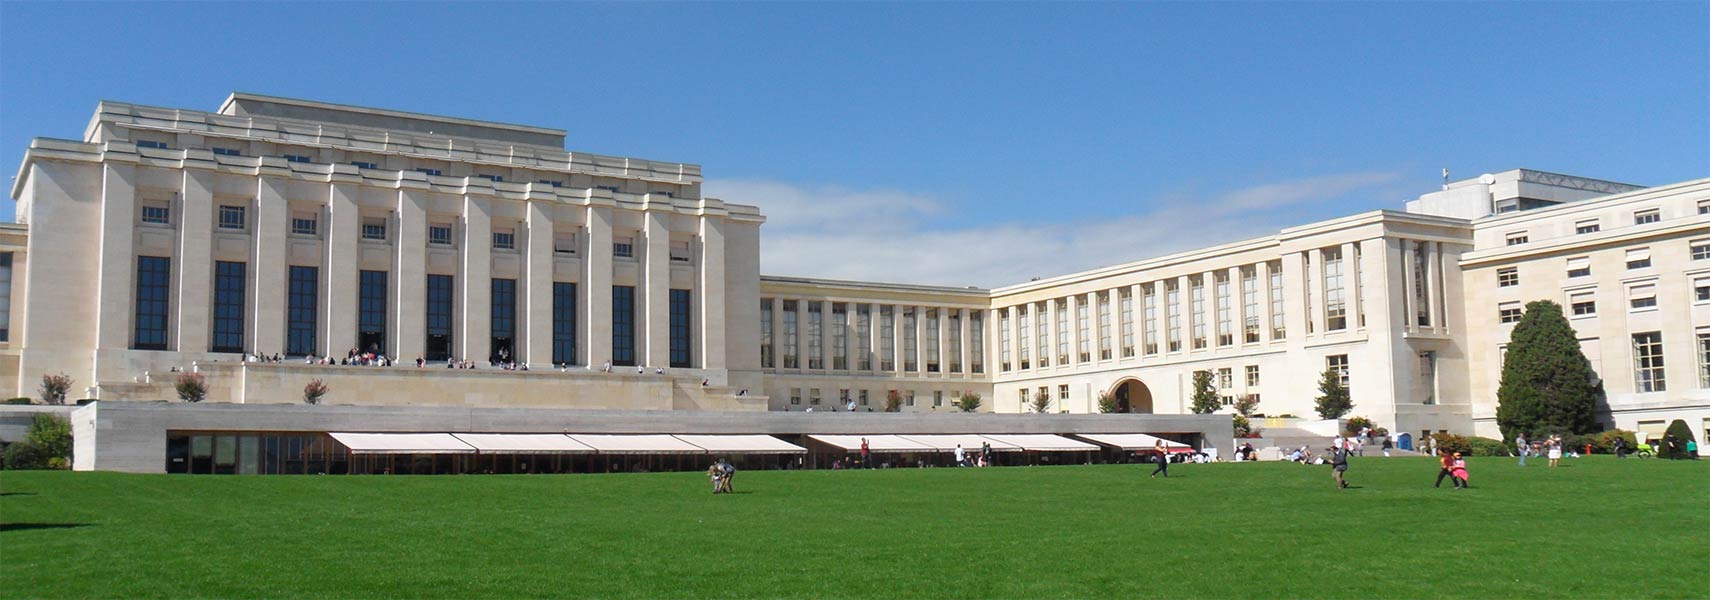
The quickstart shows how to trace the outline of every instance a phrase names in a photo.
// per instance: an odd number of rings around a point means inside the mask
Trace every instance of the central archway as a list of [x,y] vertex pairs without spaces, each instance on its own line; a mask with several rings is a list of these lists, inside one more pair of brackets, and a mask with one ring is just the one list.
[[1117,400],[1118,412],[1150,414],[1154,412],[1152,395],[1148,387],[1142,382],[1135,378],[1125,378],[1118,381],[1109,392]]

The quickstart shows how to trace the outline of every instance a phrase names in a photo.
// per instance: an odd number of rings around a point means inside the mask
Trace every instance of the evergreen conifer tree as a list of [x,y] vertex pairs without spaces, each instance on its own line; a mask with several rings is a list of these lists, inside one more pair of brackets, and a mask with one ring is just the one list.
[[1192,412],[1196,414],[1209,414],[1218,410],[1222,405],[1212,384],[1212,374],[1208,369],[1194,372],[1193,379],[1193,389],[1191,407]]
[[1342,384],[1340,372],[1333,368],[1327,368],[1322,374],[1319,388],[1321,395],[1316,398],[1315,410],[1322,419],[1338,419],[1351,411],[1352,405],[1350,394],[1346,386]]
[[1602,390],[1596,375],[1582,351],[1577,336],[1556,303],[1546,300],[1528,302],[1523,316],[1511,333],[1498,390],[1497,422],[1505,440],[1513,440],[1516,434],[1524,434],[1532,439],[1551,434],[1583,434],[1596,432],[1601,429],[1595,418],[1596,401]]

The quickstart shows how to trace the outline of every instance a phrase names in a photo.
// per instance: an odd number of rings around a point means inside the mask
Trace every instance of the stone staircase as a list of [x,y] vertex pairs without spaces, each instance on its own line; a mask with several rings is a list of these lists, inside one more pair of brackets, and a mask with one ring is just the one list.
[[[1315,453],[1320,453],[1330,446],[1332,437],[1297,428],[1283,427],[1273,427],[1260,430],[1260,438],[1248,438],[1236,440],[1241,443],[1250,443],[1263,454],[1266,448],[1275,448],[1284,455],[1296,448],[1306,446]],[[1364,449],[1364,456],[1382,456],[1382,438],[1374,438]],[[1417,452],[1392,448],[1390,456],[1420,456]]]

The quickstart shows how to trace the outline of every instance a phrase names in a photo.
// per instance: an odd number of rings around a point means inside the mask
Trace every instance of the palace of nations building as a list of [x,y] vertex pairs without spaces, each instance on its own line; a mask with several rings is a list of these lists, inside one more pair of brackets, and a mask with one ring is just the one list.
[[[990,289],[764,276],[760,264],[764,207],[704,197],[699,165],[567,152],[563,130],[237,93],[211,112],[101,101],[80,140],[34,139],[12,184],[18,222],[0,225],[0,379],[13,396],[33,396],[44,375],[64,373],[76,381],[69,395],[111,411],[174,398],[174,370],[204,374],[213,405],[258,405],[255,419],[275,418],[315,378],[331,387],[327,401],[377,421],[334,424],[359,431],[399,431],[392,418],[518,409],[640,415],[610,428],[635,432],[636,419],[724,418],[759,413],[882,412],[893,390],[916,423],[936,423],[964,393],[984,398],[975,419],[1022,419],[1038,394],[1075,430],[1097,431],[1098,398],[1108,393],[1126,414],[1186,415],[1194,372],[1209,371],[1225,405],[1250,396],[1263,414],[1310,416],[1321,372],[1334,368],[1350,386],[1355,412],[1399,433],[1440,431],[1495,436],[1496,390],[1508,332],[1529,300],[1561,303],[1607,393],[1606,423],[1652,433],[1682,418],[1702,437],[1710,420],[1710,178],[1649,187],[1522,169],[1447,184],[1393,210],[1377,210],[1291,227],[1263,237]],[[391,367],[305,365],[306,357],[345,358],[353,349],[395,358]],[[167,425],[167,429],[270,430],[275,426],[228,415],[219,425]],[[475,369],[447,369],[448,361],[475,361]]]

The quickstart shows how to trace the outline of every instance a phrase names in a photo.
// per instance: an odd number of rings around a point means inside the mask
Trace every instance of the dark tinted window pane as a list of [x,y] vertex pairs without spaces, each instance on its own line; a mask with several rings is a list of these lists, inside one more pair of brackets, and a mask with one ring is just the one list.
[[491,331],[490,362],[505,362],[514,358],[515,312],[516,308],[515,288],[516,279],[492,279],[491,284]]
[[215,289],[213,313],[213,333],[210,350],[214,352],[244,352],[244,327],[247,263],[218,261],[215,266]]
[[554,283],[553,292],[553,351],[552,361],[556,364],[561,363],[576,364],[576,322],[577,302],[576,291],[578,286],[574,283]]
[[687,368],[691,366],[691,332],[690,328],[691,294],[688,289],[672,289],[669,294],[670,338],[670,362],[672,367]]
[[436,361],[447,360],[451,356],[454,277],[447,275],[427,275],[426,324],[426,359]]
[[613,286],[612,318],[612,361],[614,365],[634,366],[636,362],[634,339],[635,334],[634,311],[635,288],[631,286]]
[[359,294],[359,304],[358,347],[361,351],[384,355],[386,350],[387,271],[360,271]]
[[170,258],[139,256],[137,269],[135,323],[133,347],[137,349],[165,350],[167,346],[167,334],[170,281]]
[[300,356],[315,354],[317,346],[316,329],[318,313],[318,267],[291,266],[289,271],[288,294],[288,327],[287,354]]

